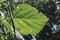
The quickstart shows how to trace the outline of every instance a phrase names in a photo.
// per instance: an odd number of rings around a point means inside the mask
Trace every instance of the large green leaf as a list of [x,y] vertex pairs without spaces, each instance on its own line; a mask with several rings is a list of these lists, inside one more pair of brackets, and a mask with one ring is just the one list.
[[46,23],[48,20],[48,19],[45,15],[40,12],[39,14],[38,11],[36,8],[29,6],[31,5],[24,4],[20,4],[20,6],[19,4],[13,12],[14,14],[14,21],[16,30],[20,33],[25,35],[30,34],[34,35],[35,34],[39,33],[44,27]]

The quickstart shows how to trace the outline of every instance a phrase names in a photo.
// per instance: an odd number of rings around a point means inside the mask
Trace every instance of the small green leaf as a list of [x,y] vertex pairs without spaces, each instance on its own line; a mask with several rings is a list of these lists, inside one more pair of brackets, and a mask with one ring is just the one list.
[[4,36],[1,36],[1,40],[5,40]]
[[1,3],[5,0],[0,0],[0,4]]
[[8,32],[12,33],[13,36],[13,32],[10,24],[5,20],[3,20],[2,22],[1,20],[2,26],[3,24],[5,28],[6,27],[8,31]]
[[31,5],[24,4],[20,4],[20,6],[19,4],[13,12],[14,14],[14,22],[16,30],[20,33],[25,35],[30,34],[34,35],[35,34],[39,33],[44,27],[46,23],[48,20],[48,19],[44,14],[40,12],[39,14],[38,11],[36,8],[29,6]]

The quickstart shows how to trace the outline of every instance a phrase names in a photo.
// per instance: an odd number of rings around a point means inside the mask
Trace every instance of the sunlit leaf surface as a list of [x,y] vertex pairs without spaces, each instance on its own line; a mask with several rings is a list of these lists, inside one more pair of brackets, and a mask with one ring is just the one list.
[[0,0],[0,4],[1,3],[5,0]]
[[14,14],[14,22],[16,30],[20,33],[25,35],[30,34],[34,35],[35,34],[39,33],[43,28],[48,20],[48,19],[44,14],[40,13],[37,12],[39,11],[35,8],[30,6],[31,5],[24,4],[20,4],[20,6],[19,4],[13,12]]

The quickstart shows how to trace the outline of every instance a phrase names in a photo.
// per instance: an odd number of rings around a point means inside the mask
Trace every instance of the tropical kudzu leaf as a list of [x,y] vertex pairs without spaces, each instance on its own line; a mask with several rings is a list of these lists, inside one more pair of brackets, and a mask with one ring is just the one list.
[[24,35],[31,34],[33,35],[38,33],[43,29],[45,25],[48,20],[48,19],[45,15],[40,12],[39,14],[38,11],[36,8],[29,6],[31,5],[24,4],[20,4],[20,6],[19,4],[13,12],[14,14],[14,20],[13,18],[15,26],[15,27],[18,32]]
[[6,29],[7,27],[8,32],[12,33],[13,36],[13,32],[10,24],[5,20],[3,20],[2,22],[1,20],[2,26],[3,24]]

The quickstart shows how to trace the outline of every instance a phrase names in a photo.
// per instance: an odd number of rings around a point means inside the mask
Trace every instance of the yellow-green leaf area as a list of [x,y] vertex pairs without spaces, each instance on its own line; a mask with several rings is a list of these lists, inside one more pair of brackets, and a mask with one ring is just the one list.
[[5,0],[0,0],[0,4],[1,3]]
[[48,20],[48,18],[42,13],[41,12],[39,13],[37,9],[27,4],[19,4],[15,9],[13,12],[14,14],[14,20],[13,18],[16,30],[21,34],[26,35],[30,34],[33,35],[34,35],[40,32],[44,27]]

